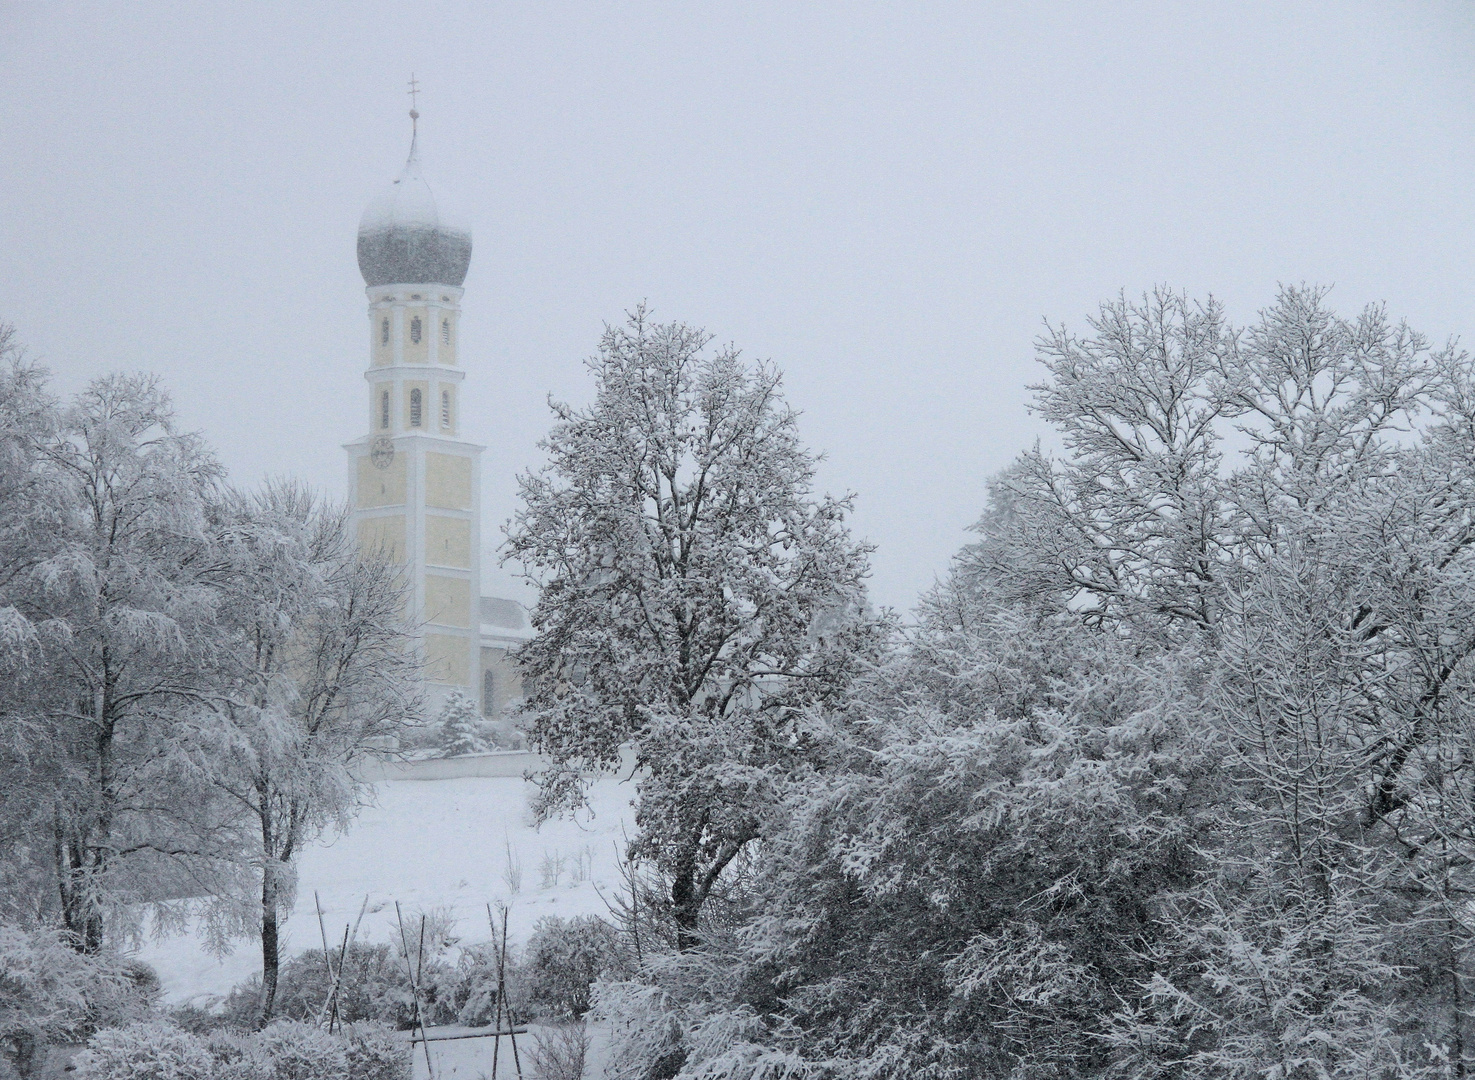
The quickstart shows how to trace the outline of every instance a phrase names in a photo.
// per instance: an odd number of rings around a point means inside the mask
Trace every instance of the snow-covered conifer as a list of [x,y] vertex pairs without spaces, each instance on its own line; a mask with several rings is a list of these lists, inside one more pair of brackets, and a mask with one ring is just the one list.
[[453,690],[448,696],[437,718],[439,749],[443,756],[450,757],[483,753],[490,749],[480,733],[480,717],[474,703],[465,694]]

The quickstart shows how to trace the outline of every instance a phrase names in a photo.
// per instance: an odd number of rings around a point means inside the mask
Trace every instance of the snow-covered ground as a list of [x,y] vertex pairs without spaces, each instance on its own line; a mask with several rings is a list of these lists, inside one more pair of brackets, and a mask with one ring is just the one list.
[[[488,1038],[436,1041],[431,1042],[430,1059],[434,1066],[434,1080],[487,1080],[493,1074],[494,1058],[498,1076],[517,1077],[519,1064],[522,1076],[531,1076],[530,1051],[539,1037],[551,1033],[553,1029],[543,1025],[529,1024],[524,1035],[518,1036],[516,1056],[510,1039],[495,1040]],[[602,1077],[609,1050],[610,1036],[605,1025],[590,1024],[588,1031],[590,1043],[585,1064],[584,1077]],[[412,1080],[432,1080],[423,1047],[415,1044],[412,1062]],[[430,1029],[431,1038],[435,1040],[473,1030],[459,1027],[443,1027]]]
[[[467,942],[489,939],[486,903],[510,902],[509,940],[525,942],[537,919],[549,915],[606,914],[599,892],[610,898],[619,889],[618,850],[628,826],[634,784],[607,778],[596,782],[590,795],[592,813],[531,828],[528,807],[529,784],[519,778],[465,778],[427,781],[400,780],[376,784],[376,804],[364,810],[350,831],[304,850],[299,860],[297,902],[283,932],[284,955],[322,946],[313,895],[320,895],[329,942],[341,942],[345,927],[356,920],[367,896],[367,911],[358,932],[359,940],[386,941],[397,939],[396,900],[404,914],[407,932],[423,912],[449,911],[456,922],[452,932]],[[168,1002],[204,1004],[260,970],[259,943],[244,940],[224,959],[207,954],[199,937],[188,934],[146,943],[137,955],[158,970]],[[522,874],[518,890],[508,882],[506,847]],[[564,862],[555,885],[544,866]],[[579,881],[579,862],[588,869]]]

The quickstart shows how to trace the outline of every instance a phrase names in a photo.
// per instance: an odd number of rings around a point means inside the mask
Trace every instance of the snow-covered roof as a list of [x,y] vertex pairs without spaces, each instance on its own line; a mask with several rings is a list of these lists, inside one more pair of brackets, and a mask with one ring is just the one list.
[[480,621],[505,629],[522,630],[528,628],[528,619],[524,607],[515,600],[484,595],[480,597]]
[[531,638],[533,634],[525,608],[515,600],[482,595],[479,606],[479,622],[483,645],[495,644],[505,646],[516,645]]
[[359,265],[367,286],[393,284],[440,284],[461,287],[469,266],[472,244],[469,228],[442,210],[421,170],[416,136],[401,175],[366,208],[360,222],[357,245]]

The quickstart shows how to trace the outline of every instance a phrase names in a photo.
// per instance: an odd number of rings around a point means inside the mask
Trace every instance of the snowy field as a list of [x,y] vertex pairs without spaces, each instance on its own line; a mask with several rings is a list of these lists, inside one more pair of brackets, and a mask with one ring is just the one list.
[[[509,941],[524,942],[539,917],[607,913],[599,892],[610,898],[619,887],[618,849],[628,828],[634,784],[603,778],[589,794],[592,813],[531,828],[528,807],[529,784],[519,778],[465,778],[427,781],[401,780],[375,784],[375,805],[365,809],[349,832],[308,848],[300,855],[297,905],[284,927],[283,956],[322,945],[312,894],[320,895],[329,940],[337,944],[369,898],[357,938],[374,942],[397,940],[395,904],[398,900],[408,931],[423,912],[449,911],[456,921],[452,933],[467,943],[489,939],[486,903],[510,902]],[[225,958],[209,956],[198,937],[186,934],[148,943],[136,954],[158,970],[168,1003],[206,1004],[261,969],[258,943],[244,940]],[[507,844],[522,875],[516,892],[507,880]],[[556,884],[545,869],[563,862]]]
[[[529,1051],[539,1034],[552,1030],[535,1024],[528,1026],[526,1035],[518,1036],[516,1055],[509,1039],[475,1039],[432,1041],[430,1059],[434,1067],[434,1080],[489,1080],[494,1070],[494,1056],[497,1076],[517,1077],[519,1062],[523,1076],[533,1075],[529,1065]],[[585,1077],[602,1077],[609,1048],[609,1033],[602,1025],[589,1026],[590,1044],[584,1072]],[[431,1080],[423,1047],[415,1045],[413,1061],[413,1080]],[[474,1030],[469,1028],[446,1027],[429,1029],[432,1039]]]

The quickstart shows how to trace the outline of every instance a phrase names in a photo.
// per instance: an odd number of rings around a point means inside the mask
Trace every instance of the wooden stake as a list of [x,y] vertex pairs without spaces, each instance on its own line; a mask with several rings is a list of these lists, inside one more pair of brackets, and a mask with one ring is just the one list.
[[[328,975],[330,988],[319,1014],[319,1022],[321,1022],[322,1016],[328,1014],[336,996],[337,978],[334,972],[325,932],[323,913],[318,892],[314,890],[315,905],[320,931],[325,967]],[[330,1016],[329,1025],[329,1033],[333,1032],[333,1021]]]
[[[419,1002],[419,993],[415,973],[411,968],[407,940],[404,929],[399,902],[395,902],[397,920],[402,943],[409,982],[412,993],[413,1011],[413,1022],[420,1030],[424,1045],[429,1080],[434,1080],[434,1071],[428,1044],[428,1034],[425,1028]],[[422,918],[422,944],[423,942],[423,916]]]
[[[497,1005],[493,1020],[494,1034],[494,1054],[491,1080],[496,1080],[500,1055],[500,1039],[502,1032],[502,1018],[504,998],[501,958],[499,950],[498,959]],[[497,950],[497,931],[490,903],[486,903],[492,946]]]
[[[333,1017],[336,1017],[342,987],[345,983],[347,949],[356,938],[359,927],[366,912],[369,896],[366,894],[358,916],[350,930],[346,923],[345,928],[345,939],[341,947],[333,1001]],[[330,1031],[334,1019],[330,1017]]]
[[331,1034],[334,1030],[339,1009],[339,1001],[350,931],[350,927],[345,923],[345,930],[336,974],[330,992],[331,1010],[329,1016],[329,1033]]
[[412,1045],[418,1043],[426,1041],[432,1042],[464,1040],[486,1038],[496,1038],[501,1035],[527,1034],[527,1029],[523,1028],[512,1031],[503,1031],[497,1030],[466,1033],[457,1035],[438,1036],[425,1039],[412,1035]]
[[[519,1055],[516,1042],[516,1022],[511,1009],[510,1002],[506,1001],[505,965],[507,945],[509,906],[502,905],[502,921],[501,944],[498,957],[499,991],[499,1004],[504,1007],[509,1029],[509,1036],[518,1080],[522,1080]],[[495,926],[492,931],[495,935]]]
[[426,916],[422,914],[421,922],[419,932],[419,939],[417,949],[416,972],[416,979],[417,983],[423,979],[423,957],[424,939],[426,923]]
[[325,963],[330,980],[333,974],[330,956],[326,939],[323,915],[318,892],[314,890],[315,907],[319,924]]

